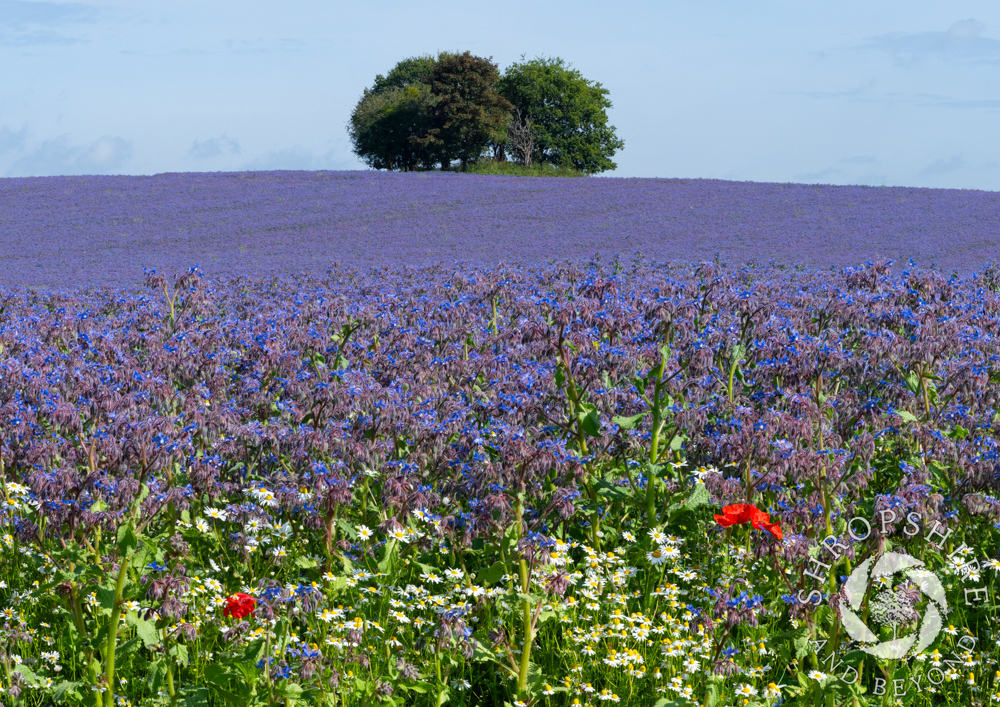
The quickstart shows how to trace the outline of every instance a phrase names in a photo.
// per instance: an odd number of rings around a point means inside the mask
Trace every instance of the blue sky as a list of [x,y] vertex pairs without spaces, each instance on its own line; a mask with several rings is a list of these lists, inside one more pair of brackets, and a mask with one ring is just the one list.
[[499,4],[444,0],[432,3],[394,2],[175,0],[47,2],[0,0],[0,177],[288,169],[364,169],[351,152],[344,124],[364,88],[404,57],[451,49],[492,57],[502,70],[523,56],[559,56],[610,91],[611,120],[625,144],[612,177],[699,177],[737,180],[1000,189],[1000,2],[839,0],[835,2],[706,0],[634,2],[510,0]]

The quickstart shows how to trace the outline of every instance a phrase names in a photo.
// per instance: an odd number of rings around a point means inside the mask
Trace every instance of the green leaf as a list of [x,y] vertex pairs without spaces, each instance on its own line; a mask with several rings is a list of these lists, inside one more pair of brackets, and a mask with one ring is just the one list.
[[264,657],[266,652],[266,647],[264,639],[260,638],[248,643],[245,650],[243,660],[252,663],[256,663]]
[[706,707],[716,707],[724,702],[723,685],[720,680],[710,678],[707,691],[706,692]]
[[953,439],[965,439],[968,435],[970,431],[956,424],[952,429],[946,436],[947,436]]
[[159,637],[153,623],[139,617],[133,612],[128,612],[126,616],[126,621],[128,625],[133,626],[136,630],[137,635],[142,641],[145,647],[149,648],[158,645],[159,641]]
[[209,663],[205,668],[204,674],[206,681],[215,685],[227,686],[229,679],[238,678],[238,674],[231,669],[227,665],[214,663]]
[[130,566],[134,568],[141,573],[147,563],[155,558],[157,548],[151,545],[143,539],[131,556],[130,562]]
[[114,590],[100,585],[96,590],[97,598],[101,607],[101,608],[110,610],[113,607],[115,595]]
[[650,414],[650,411],[646,411],[630,417],[612,416],[612,423],[618,425],[621,430],[626,431],[634,429],[638,425],[642,418]]
[[803,628],[795,638],[793,643],[795,651],[795,658],[800,659],[810,654],[811,650],[809,631]]
[[[345,555],[341,555],[340,557],[345,574],[352,574],[354,569],[353,562]],[[346,582],[346,579],[343,580]]]
[[120,557],[126,557],[129,551],[134,550],[138,545],[138,540],[133,530],[131,522],[130,522],[119,528],[117,536],[117,547]]
[[254,664],[244,661],[233,664],[235,668],[239,671],[242,678],[241,684],[246,686],[248,691],[259,675],[259,673]]
[[500,580],[507,570],[505,566],[502,562],[498,561],[492,564],[488,569],[482,568],[477,575],[477,583],[484,585],[484,586],[494,584]]
[[396,539],[392,538],[387,541],[384,547],[383,558],[376,564],[380,573],[391,574],[391,571],[394,566],[397,555],[398,543]]
[[416,682],[416,683],[409,685],[404,684],[399,686],[405,690],[422,694],[429,693],[433,686],[429,683],[425,682]]
[[154,695],[158,693],[165,681],[166,677],[167,667],[165,662],[162,658],[155,661],[150,664],[147,678],[147,682],[151,691]]
[[135,637],[123,643],[115,646],[115,663],[119,666],[123,666],[126,659],[138,651],[142,641],[139,637]]
[[500,543],[501,555],[503,556],[507,554],[511,547],[516,545],[519,533],[519,529],[512,523],[506,530]]
[[711,499],[710,494],[704,483],[699,482],[695,486],[688,498],[681,504],[683,508],[693,510],[709,503]]
[[345,576],[341,576],[327,583],[327,590],[334,596],[338,594],[348,587],[348,578]]
[[78,688],[86,683],[80,681],[64,681],[55,685],[52,690],[52,695],[56,702],[60,702],[66,700],[69,695],[77,699],[81,699],[81,695]]
[[476,641],[473,653],[472,660],[478,662],[483,662],[487,661],[498,662],[497,655],[480,641]]
[[179,703],[185,707],[208,707],[208,691],[203,687],[195,687],[184,691],[184,699]]
[[188,651],[185,645],[179,644],[174,644],[170,649],[170,654],[173,655],[179,664],[185,667],[188,665]]
[[345,519],[343,518],[337,518],[336,523],[337,527],[342,534],[346,535],[350,540],[358,540],[358,533],[356,527]]
[[683,702],[676,700],[671,700],[667,698],[659,698],[653,705],[653,707],[682,707],[687,704],[687,705],[692,704],[687,701]]
[[226,686],[213,685],[210,693],[214,699],[215,705],[220,703],[228,707],[245,707],[251,703],[252,689],[248,683],[237,681],[234,689],[230,689]]
[[278,696],[290,699],[298,699],[304,692],[303,688],[298,683],[292,682],[286,682],[274,689],[274,694]]
[[897,410],[896,413],[897,415],[907,422],[917,422],[920,420],[916,416],[909,412],[905,410]]
[[582,403],[580,406],[581,410],[577,413],[580,427],[585,434],[592,437],[599,437],[601,428],[599,414],[595,405],[588,403]]
[[623,486],[605,479],[599,481],[594,484],[599,496],[604,499],[611,502],[625,502],[632,496],[630,487]]
[[843,654],[841,660],[846,664],[853,667],[857,667],[864,660],[866,655],[863,651],[857,650],[853,650]]
[[296,566],[305,569],[313,568],[319,565],[316,560],[312,558],[304,556],[300,556],[295,558],[294,563]]
[[685,435],[678,433],[673,436],[670,441],[669,446],[670,451],[680,451],[684,442],[689,438]]
[[529,663],[527,674],[527,690],[529,694],[534,695],[541,692],[545,682],[545,675],[542,669],[536,663]]
[[650,478],[663,478],[669,469],[669,464],[658,464],[650,462],[647,462],[647,476]]

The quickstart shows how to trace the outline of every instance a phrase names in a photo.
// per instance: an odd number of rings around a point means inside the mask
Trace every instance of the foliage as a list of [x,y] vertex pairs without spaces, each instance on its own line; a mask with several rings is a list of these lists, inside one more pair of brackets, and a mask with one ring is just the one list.
[[482,159],[470,164],[467,171],[473,173],[485,175],[519,176],[526,177],[583,177],[587,175],[583,172],[570,168],[565,168],[543,163],[537,163],[527,167],[519,163],[507,161],[500,162],[487,159]]
[[459,55],[443,55],[433,67],[429,80],[431,92],[435,99],[432,127],[413,141],[439,156],[442,166],[447,167],[453,159],[460,159],[463,169],[482,154],[488,143],[502,140],[511,105],[495,90],[499,76],[496,65],[489,60],[474,56],[467,51]]
[[435,101],[428,86],[421,84],[413,84],[404,86],[387,88],[381,91],[366,92],[353,111],[348,126],[348,131],[355,153],[371,167],[377,169],[397,169],[405,171],[413,171],[419,167],[427,168],[434,164],[435,157],[414,140],[414,136],[422,134],[430,129]]
[[395,88],[403,88],[422,84],[426,84],[438,59],[429,55],[411,57],[398,62],[386,75],[378,74],[369,92],[377,94],[383,93]]
[[612,107],[607,91],[601,84],[589,81],[560,58],[537,58],[532,60],[514,64],[506,70],[499,86],[500,93],[533,122],[532,128],[536,142],[534,160],[569,166],[588,173],[596,173],[615,169],[616,165],[610,158],[625,145],[616,135],[614,126],[608,124],[607,109]]
[[[206,281],[196,268],[173,280],[151,271],[145,292],[102,290],[45,295],[5,289],[0,317],[0,669],[5,705],[137,705],[573,705],[883,705],[898,698],[906,707],[984,703],[997,693],[996,594],[1000,569],[998,294],[979,280],[946,279],[932,271],[893,272],[886,261],[834,273],[614,262],[608,265],[563,262],[545,268],[337,270],[327,276]],[[888,550],[909,552],[943,581],[949,624],[918,657],[902,660],[874,658],[840,629],[849,576]],[[895,618],[875,628],[884,641],[911,630],[921,610],[919,587],[905,580],[879,591],[892,599],[868,605]]]

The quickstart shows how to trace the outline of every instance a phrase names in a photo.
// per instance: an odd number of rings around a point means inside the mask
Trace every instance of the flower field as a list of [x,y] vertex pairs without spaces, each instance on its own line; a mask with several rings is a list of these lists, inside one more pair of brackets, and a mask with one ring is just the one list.
[[22,288],[0,289],[0,679],[4,705],[283,705],[794,706],[1000,704],[998,433],[1000,423],[1000,272],[995,265],[964,278],[880,261],[828,272],[758,266],[660,264],[639,260],[537,267],[335,269],[324,275],[206,277],[196,268],[175,279],[150,271],[143,290],[101,289],[41,293]]
[[984,254],[999,252],[1000,193],[972,190],[740,182],[708,179],[540,179],[441,172],[387,173],[368,171],[275,171],[224,173],[170,173],[147,176],[63,176],[0,179],[0,283],[47,290],[102,285],[131,288],[142,281],[144,267],[172,274],[199,263],[213,277],[324,274],[332,261],[354,267],[419,266],[458,261],[487,266],[545,263],[552,258],[590,259],[596,252],[608,262],[618,254],[627,260],[637,253],[659,262],[713,260],[717,254],[736,264],[776,262],[813,268],[846,267],[883,258],[940,266],[943,273],[969,276],[982,267]]

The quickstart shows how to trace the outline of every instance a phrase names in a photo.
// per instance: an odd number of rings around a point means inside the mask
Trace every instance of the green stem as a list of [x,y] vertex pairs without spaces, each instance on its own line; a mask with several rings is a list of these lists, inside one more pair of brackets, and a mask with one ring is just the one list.
[[161,637],[164,647],[164,656],[166,668],[167,687],[171,706],[176,705],[177,697],[174,685],[173,678],[172,661],[169,652],[169,640],[167,635],[166,628],[161,628]]
[[647,491],[646,495],[647,517],[647,526],[652,529],[656,524],[656,479],[652,465],[657,464],[659,460],[659,442],[663,424],[661,417],[660,394],[661,396],[662,379],[668,353],[662,352],[662,357],[655,373],[654,393],[651,412],[653,417],[651,448],[649,460],[650,467],[647,474]]
[[122,596],[124,581],[131,557],[127,552],[119,558],[120,566],[115,587],[114,601],[111,614],[111,620],[105,651],[107,690],[105,694],[105,707],[114,707],[114,681],[116,641],[121,617],[123,600]]
[[[530,587],[530,578],[526,561],[523,555],[519,558],[519,572],[521,583],[521,590],[525,597],[522,601],[523,642],[518,677],[518,692],[522,697],[525,693],[527,686],[527,676],[530,663],[530,653],[533,641],[532,628],[531,607],[527,597]],[[521,541],[522,531],[523,499],[519,496],[516,503],[516,523],[518,541]]]
[[[74,622],[79,634],[85,645],[90,645],[90,640],[86,631],[78,589],[76,583],[71,581],[70,584],[70,605],[74,618]],[[93,661],[94,648],[88,648],[86,652],[86,666],[91,685],[96,685],[98,682],[98,674],[97,667]],[[70,568],[71,573],[75,568],[74,563],[71,563]]]
[[[533,640],[532,631],[531,606],[526,597],[522,601],[522,617],[524,638],[519,669],[518,686],[519,694],[523,696],[526,691],[528,670],[530,663],[530,654]],[[526,562],[522,557],[519,561],[523,592],[528,595],[528,574]]]

